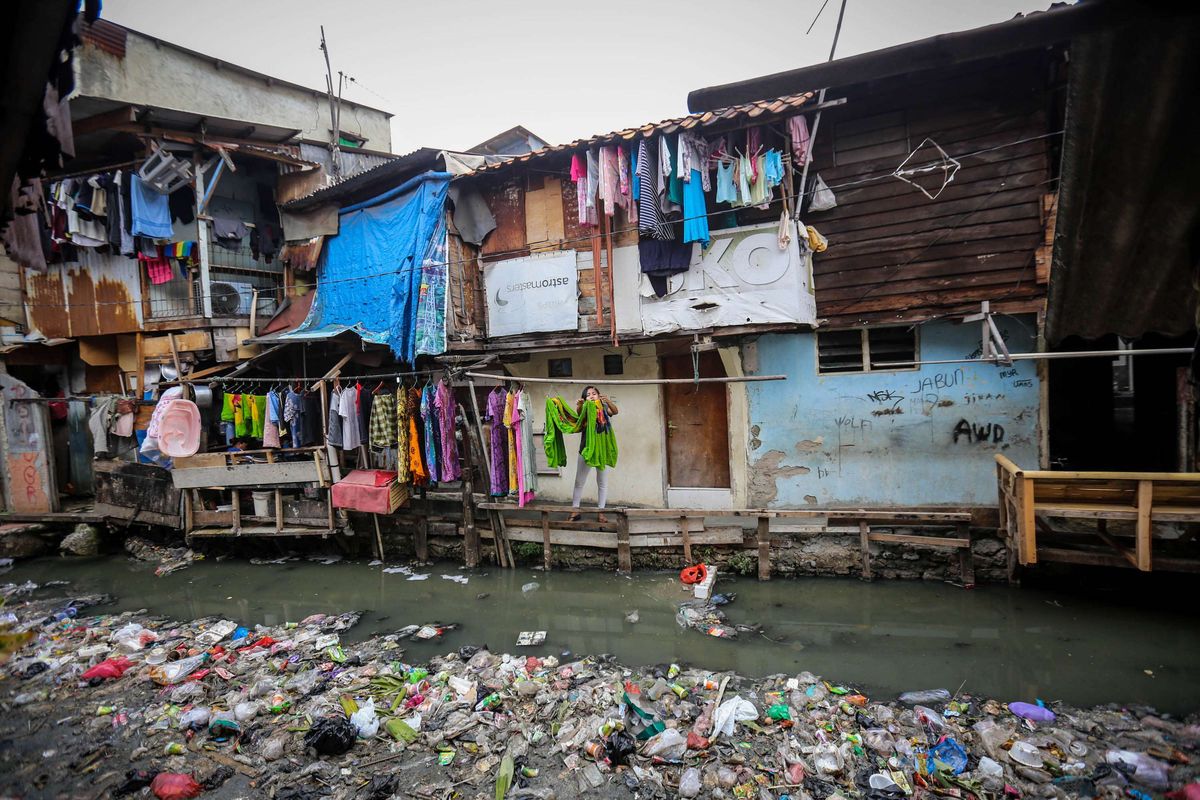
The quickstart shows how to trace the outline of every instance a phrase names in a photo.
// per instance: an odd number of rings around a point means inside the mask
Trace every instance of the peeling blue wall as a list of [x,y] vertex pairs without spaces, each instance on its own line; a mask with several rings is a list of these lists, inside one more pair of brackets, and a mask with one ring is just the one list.
[[[928,365],[921,369],[818,376],[815,333],[767,335],[757,340],[757,374],[787,374],[789,380],[748,384],[750,420],[749,463],[750,504],[771,507],[941,505],[996,505],[994,453],[1002,453],[1022,466],[1037,467],[1039,382],[1034,361],[1020,361],[1009,367],[980,363]],[[919,358],[926,361],[977,358],[981,349],[979,325],[932,322],[919,327]],[[998,325],[1012,353],[1035,350],[1034,317],[998,317]]]

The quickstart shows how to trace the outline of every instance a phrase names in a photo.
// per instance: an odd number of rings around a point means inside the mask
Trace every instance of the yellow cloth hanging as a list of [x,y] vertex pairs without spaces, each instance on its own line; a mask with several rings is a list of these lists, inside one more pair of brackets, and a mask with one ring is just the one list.
[[506,396],[503,422],[506,428],[508,445],[508,481],[510,494],[519,492],[517,473],[516,446],[514,429],[515,399],[514,392],[508,392]]

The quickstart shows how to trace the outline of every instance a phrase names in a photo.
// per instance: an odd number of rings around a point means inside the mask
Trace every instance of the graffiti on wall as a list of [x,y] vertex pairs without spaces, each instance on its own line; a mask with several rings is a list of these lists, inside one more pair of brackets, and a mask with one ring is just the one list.
[[46,493],[43,477],[39,462],[39,454],[35,452],[23,452],[10,455],[7,461],[8,473],[11,483],[10,490],[12,510],[24,513],[38,513],[52,511],[50,501]]

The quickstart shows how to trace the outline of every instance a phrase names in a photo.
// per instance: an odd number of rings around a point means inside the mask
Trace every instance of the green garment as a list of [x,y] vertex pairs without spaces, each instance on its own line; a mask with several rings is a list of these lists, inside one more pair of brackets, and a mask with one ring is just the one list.
[[253,438],[262,439],[263,437],[266,414],[267,400],[267,396],[248,396],[252,403],[252,414],[250,422],[250,434]]
[[544,448],[549,467],[558,467],[566,465],[566,454],[563,433],[583,433],[584,445],[581,453],[587,465],[599,469],[616,466],[618,454],[617,440],[610,424],[604,431],[597,430],[599,402],[586,400],[577,416],[562,397],[547,398],[546,409],[546,430],[544,438]]
[[227,392],[223,394],[223,402],[221,416],[220,418],[222,422],[234,422],[234,416],[233,395]]

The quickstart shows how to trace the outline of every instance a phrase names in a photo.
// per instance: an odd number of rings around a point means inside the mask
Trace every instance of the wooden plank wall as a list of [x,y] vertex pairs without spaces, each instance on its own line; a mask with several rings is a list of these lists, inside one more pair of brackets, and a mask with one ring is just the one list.
[[[1035,254],[1043,239],[1043,195],[1053,190],[1051,152],[1059,140],[1047,137],[962,159],[962,168],[935,202],[911,186],[892,177],[834,190],[839,205],[830,211],[806,213],[804,220],[829,238],[829,250],[813,258],[818,314],[834,326],[928,317],[975,308],[982,299],[1007,303],[1009,308],[1038,306],[1045,293],[1035,274]],[[953,155],[975,152],[1046,134],[1059,127],[1055,94],[1048,86],[1049,56],[1038,52],[964,67],[951,74],[907,76],[837,91],[849,102],[823,115],[811,168],[831,187],[891,172],[928,136]],[[928,147],[911,164],[930,163],[939,155]]]
[[[607,254],[602,246],[600,260],[603,276],[598,285],[593,264],[592,238],[600,236],[600,229],[580,224],[576,188],[569,175],[569,160],[551,159],[546,163],[539,162],[535,170],[524,164],[515,166],[504,178],[484,182],[479,188],[497,222],[497,229],[485,239],[481,252],[481,261],[488,262],[516,258],[539,252],[574,250],[578,255],[579,331],[607,330],[611,311],[608,288]],[[637,245],[636,221],[631,219],[625,210],[619,208],[611,219],[613,248]],[[603,324],[597,324],[596,306],[598,299],[602,306]],[[482,309],[475,319],[481,320]]]

